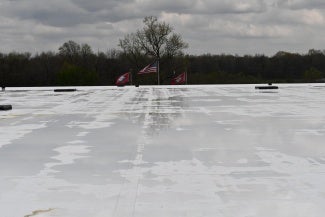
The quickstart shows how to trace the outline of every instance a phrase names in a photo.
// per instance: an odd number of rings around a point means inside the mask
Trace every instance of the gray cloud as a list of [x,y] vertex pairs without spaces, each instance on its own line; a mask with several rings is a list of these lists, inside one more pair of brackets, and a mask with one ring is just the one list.
[[173,0],[158,1],[153,4],[151,0],[142,1],[142,7],[146,10],[151,10],[159,12],[163,11],[168,12],[178,13],[193,14],[212,14],[235,13],[260,13],[266,9],[266,5],[264,1],[258,0],[243,0],[239,2],[235,0],[217,0],[219,1],[213,0],[181,0],[177,1]]
[[321,0],[278,0],[277,5],[278,6],[282,8],[284,7],[287,8],[296,10],[305,9],[325,9],[325,1]]
[[9,17],[16,17],[22,20],[33,20],[34,22],[41,23],[51,26],[70,26],[82,23],[86,23],[93,22],[93,16],[88,16],[89,14],[81,8],[75,5],[68,1],[62,0],[56,0],[55,2],[39,0],[24,0],[20,1],[16,0],[17,1],[9,1],[2,5],[1,9],[1,13]]
[[321,0],[240,0],[154,0],[64,0],[48,1],[40,0],[0,0],[0,41],[2,45],[0,52],[8,52],[14,50],[36,52],[47,50],[55,50],[67,40],[74,40],[80,43],[88,43],[95,49],[103,50],[117,47],[118,39],[142,27],[142,19],[149,15],[156,15],[159,19],[170,23],[174,28],[176,32],[181,33],[190,46],[187,52],[195,54],[208,53],[228,53],[247,54],[263,53],[272,55],[279,50],[286,50],[294,52],[305,52],[310,48],[323,49],[323,39],[325,35],[325,2]]

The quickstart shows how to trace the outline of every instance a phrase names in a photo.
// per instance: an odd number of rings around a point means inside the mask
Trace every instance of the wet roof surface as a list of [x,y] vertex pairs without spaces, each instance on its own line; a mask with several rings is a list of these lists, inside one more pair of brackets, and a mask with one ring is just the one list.
[[0,104],[12,104],[13,111],[0,111],[0,216],[9,217],[51,216],[60,217],[143,217],[148,216],[163,217],[196,216],[217,217],[267,217],[282,216],[291,217],[304,216],[323,217],[325,209],[325,85],[308,84],[302,85],[279,85],[280,89],[268,91],[255,90],[253,85],[158,87],[78,87],[76,92],[55,92],[50,88],[10,88],[5,92],[0,92]]

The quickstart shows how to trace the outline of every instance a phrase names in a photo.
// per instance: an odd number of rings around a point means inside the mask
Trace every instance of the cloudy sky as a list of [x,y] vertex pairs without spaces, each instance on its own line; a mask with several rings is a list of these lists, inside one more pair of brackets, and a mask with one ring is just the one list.
[[117,48],[118,40],[128,33],[134,32],[137,28],[142,28],[142,21],[145,16],[154,15],[172,25],[177,33],[181,33],[185,41],[189,43],[189,47],[185,52],[191,54],[202,54],[206,53],[217,54],[223,53],[244,55],[245,54],[261,54],[272,55],[281,50],[293,52],[305,53],[311,48],[325,50],[325,0],[0,0],[0,52],[21,51],[38,52],[51,50],[56,51],[60,45],[69,40],[73,40],[79,43],[89,43],[93,49],[105,51],[112,48]]

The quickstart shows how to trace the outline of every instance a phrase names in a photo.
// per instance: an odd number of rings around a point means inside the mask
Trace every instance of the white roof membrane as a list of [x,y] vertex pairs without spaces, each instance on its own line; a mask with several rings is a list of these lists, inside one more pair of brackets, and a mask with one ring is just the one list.
[[0,92],[0,104],[12,104],[13,110],[0,112],[0,216],[9,217],[147,217],[176,217],[181,216],[198,217],[270,217],[279,216],[294,217],[305,216],[322,217],[325,212],[325,84],[281,84],[278,90],[255,90],[253,85],[164,86],[116,87],[78,87],[76,92],[53,92],[53,88],[7,88],[5,92]]

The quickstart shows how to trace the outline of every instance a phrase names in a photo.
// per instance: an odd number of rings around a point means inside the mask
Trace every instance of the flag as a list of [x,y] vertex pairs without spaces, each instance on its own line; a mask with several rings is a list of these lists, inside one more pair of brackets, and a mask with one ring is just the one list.
[[156,73],[158,70],[158,63],[156,60],[154,63],[150,64],[138,72],[138,74],[143,74]]
[[171,85],[183,84],[186,83],[186,78],[187,80],[186,76],[186,72],[184,72],[182,73],[176,77],[174,77],[171,81]]
[[126,73],[125,73],[118,77],[118,79],[116,81],[116,85],[118,86],[122,86],[128,83],[130,79],[130,73],[128,72]]

